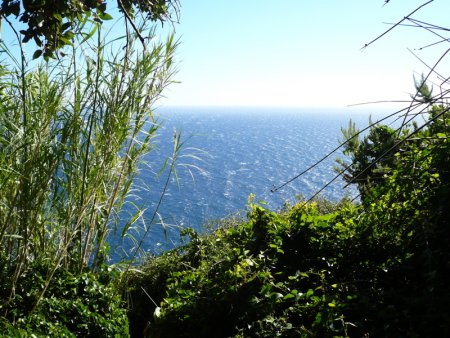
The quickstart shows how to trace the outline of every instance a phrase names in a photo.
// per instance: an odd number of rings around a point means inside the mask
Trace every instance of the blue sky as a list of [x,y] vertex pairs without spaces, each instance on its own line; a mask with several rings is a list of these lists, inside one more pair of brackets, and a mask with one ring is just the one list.
[[[440,39],[429,32],[412,27],[399,27],[366,49],[361,50],[362,46],[376,37],[390,27],[389,23],[396,22],[428,0],[392,0],[384,7],[384,0],[325,0],[317,1],[295,0],[181,0],[180,23],[175,25],[176,35],[181,42],[177,52],[178,72],[175,79],[180,82],[169,86],[160,105],[191,106],[235,106],[340,107],[363,102],[385,100],[407,100],[414,90],[413,75],[427,72],[427,67],[409,52],[408,48],[415,51],[426,63],[433,64],[446,49],[450,47],[448,42],[423,50],[416,50]],[[449,0],[435,0],[416,14],[414,18],[448,27]],[[13,39],[3,24],[3,37],[7,43]],[[444,59],[441,69],[450,66]]]
[[[408,99],[413,90],[413,74],[426,72],[427,68],[406,49],[414,50],[437,40],[432,34],[415,28],[400,27],[362,52],[361,47],[390,27],[387,23],[396,22],[427,1],[409,1],[392,0],[385,7],[382,0],[328,0],[314,1],[292,0],[277,1],[269,0],[201,0],[181,1],[181,15],[180,24],[176,25],[176,32],[181,41],[177,54],[179,71],[176,78],[182,83],[173,85],[166,91],[165,105],[197,105],[327,107],[339,107],[367,101]],[[450,0],[436,0],[413,16],[421,20],[446,25],[450,11]],[[448,43],[416,52],[428,62],[434,63]]]

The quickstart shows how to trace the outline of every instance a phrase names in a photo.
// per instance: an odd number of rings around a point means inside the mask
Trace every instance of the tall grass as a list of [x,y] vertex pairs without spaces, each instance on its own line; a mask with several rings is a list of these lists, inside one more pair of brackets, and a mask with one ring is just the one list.
[[[152,140],[158,128],[152,108],[166,86],[171,83],[174,72],[173,57],[177,43],[171,35],[164,41],[143,48],[133,45],[143,37],[129,33],[123,38],[105,42],[105,35],[96,23],[92,22],[92,40],[74,42],[74,48],[61,59],[27,68],[22,48],[22,60],[18,61],[5,44],[0,45],[2,60],[0,64],[0,242],[2,255],[13,272],[10,277],[11,291],[10,297],[14,297],[16,284],[21,274],[30,262],[37,259],[49,261],[54,268],[47,277],[44,293],[54,272],[60,268],[76,272],[87,269],[96,270],[106,261],[108,253],[108,235],[119,226],[118,214],[128,194],[142,156],[152,149]],[[147,38],[151,38],[155,31],[147,30]],[[127,234],[119,231],[122,237]]]

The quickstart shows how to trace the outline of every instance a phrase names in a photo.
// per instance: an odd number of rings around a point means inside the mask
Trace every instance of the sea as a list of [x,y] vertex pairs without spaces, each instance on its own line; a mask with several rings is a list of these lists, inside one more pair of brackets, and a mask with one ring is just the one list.
[[[279,108],[219,107],[166,107],[155,110],[159,128],[152,142],[154,148],[144,158],[130,196],[120,214],[120,228],[127,227],[129,233],[121,240],[112,240],[113,258],[130,257],[138,245],[145,253],[156,255],[184,243],[179,230],[189,227],[199,232],[210,231],[219,220],[228,217],[246,217],[249,199],[277,212],[287,204],[293,204],[302,197],[308,199],[320,190],[320,195],[334,201],[346,196],[353,198],[358,196],[354,186],[344,189],[344,181],[339,177],[330,185],[326,186],[335,176],[336,158],[346,158],[340,148],[315,167],[299,177],[294,178],[337,148],[342,140],[341,128],[348,126],[350,119],[362,130],[369,124],[369,115],[374,121],[385,113],[357,109]],[[174,163],[174,139],[180,140]],[[137,210],[143,210],[135,217]]]

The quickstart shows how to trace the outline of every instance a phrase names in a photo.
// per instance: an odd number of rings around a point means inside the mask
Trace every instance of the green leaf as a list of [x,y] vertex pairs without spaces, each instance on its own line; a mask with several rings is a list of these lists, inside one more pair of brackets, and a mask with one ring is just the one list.
[[53,18],[54,18],[60,22],[62,21],[62,16],[58,13],[53,13]]
[[33,38],[37,46],[40,47],[42,46],[42,42],[39,37],[35,36]]
[[17,239],[23,239],[23,237],[19,235],[11,234],[13,235],[3,235],[6,237]]
[[92,30],[87,34],[86,35],[83,39],[80,44],[83,44],[86,40],[90,39],[97,30],[98,29],[98,25],[96,24]]
[[32,58],[33,60],[38,58],[42,55],[43,51],[41,49],[37,49],[39,50],[36,50],[33,54]]
[[72,26],[72,23],[71,22],[68,22],[64,23],[61,27],[61,31],[63,32],[68,29]]
[[18,0],[17,2],[13,2],[11,6],[10,5],[11,13],[13,14],[17,17],[19,16],[20,12],[20,3]]
[[278,299],[283,298],[283,294],[276,292],[274,292],[270,294],[270,297],[274,299]]
[[61,43],[62,41],[64,45],[68,45],[73,46],[73,44],[70,40],[66,39],[68,38],[60,37],[59,41],[60,39]]
[[284,300],[288,299],[295,298],[295,295],[291,293],[287,294],[283,297]]
[[329,226],[328,222],[324,221],[319,221],[316,226],[319,228],[327,228]]
[[113,18],[112,16],[107,13],[99,13],[98,16],[101,20],[112,20]]

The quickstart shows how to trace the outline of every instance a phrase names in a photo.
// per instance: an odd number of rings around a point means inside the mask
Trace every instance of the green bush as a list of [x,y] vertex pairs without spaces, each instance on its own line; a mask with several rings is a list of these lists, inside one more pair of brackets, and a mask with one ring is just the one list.
[[[331,294],[338,289],[322,290],[327,276],[322,270],[326,264],[319,253],[325,244],[317,241],[313,234],[334,216],[318,214],[315,206],[302,203],[284,214],[277,214],[252,204],[248,222],[218,229],[214,234],[200,236],[193,231],[189,231],[191,241],[186,247],[151,260],[144,265],[142,274],[131,283],[134,287],[134,299],[147,298],[146,311],[139,311],[139,306],[132,312],[145,313],[146,318],[141,318],[140,333],[145,321],[150,323],[148,331],[150,336],[173,337],[205,337],[256,336],[265,337],[302,335],[308,332],[307,327],[315,329],[317,333],[330,334],[345,330],[340,325],[342,316],[338,306],[338,296]],[[152,304],[147,295],[137,293],[142,285],[156,304]],[[306,250],[299,250],[304,243]],[[303,238],[302,245],[296,242]],[[333,324],[333,330],[326,329]]]
[[34,262],[23,273],[19,278],[15,292],[15,297],[9,294],[10,290],[10,280],[4,278],[7,271],[2,270],[1,283],[1,297],[4,301],[0,306],[0,310],[3,317],[0,323],[0,332],[6,332],[14,336],[32,334],[46,336],[101,337],[128,337],[128,322],[125,307],[113,284],[101,283],[96,275],[90,272],[74,274],[62,269],[56,271],[43,298],[40,298],[48,274],[51,270],[48,263],[42,262]]
[[140,271],[135,270],[127,272],[122,283],[122,289],[123,297],[127,300],[128,306],[128,318],[130,325],[130,335],[133,337],[141,337],[146,330],[149,322],[157,306],[163,299],[165,293],[166,281],[172,271],[178,269],[183,258],[180,254],[175,251],[171,251],[159,257],[149,259]]

